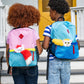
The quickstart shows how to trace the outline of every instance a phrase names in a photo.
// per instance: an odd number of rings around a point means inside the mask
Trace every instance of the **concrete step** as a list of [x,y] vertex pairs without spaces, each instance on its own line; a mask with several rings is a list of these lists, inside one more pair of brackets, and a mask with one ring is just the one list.
[[[70,60],[72,61],[84,61],[84,56],[79,56],[79,58],[75,59]],[[39,62],[46,62],[47,61],[47,57],[40,57],[39,60]],[[5,59],[2,60],[5,61]]]
[[[84,56],[79,56],[79,58],[75,59],[70,60],[72,61],[84,61]],[[47,57],[39,57],[39,62],[46,62],[47,61]],[[6,57],[3,57],[2,62],[6,62]]]
[[[39,70],[46,70],[46,67],[47,67],[47,63],[45,59],[45,62],[41,61],[38,62],[38,68]],[[6,58],[4,57],[2,61],[2,70],[7,70],[8,69],[8,67],[6,62]],[[45,58],[46,59],[46,58]],[[43,60],[43,59],[42,59]]]
[[[84,47],[81,47],[79,51],[79,55],[84,57]],[[43,51],[40,56],[41,57],[47,57],[47,53],[45,49],[43,49]],[[5,54],[6,56],[6,50],[5,52],[6,49],[5,48],[1,48],[0,51],[0,52],[4,52],[3,56],[6,57]]]
[[[2,70],[1,73],[1,84],[4,84],[9,83],[7,84],[11,83],[9,84],[14,84],[13,81],[13,79],[11,75],[7,74],[7,71],[6,70]],[[47,74],[43,71],[39,71],[38,84],[46,84],[47,82],[45,74]]]
[[[72,60],[71,61],[71,69],[84,69],[84,57],[79,57],[78,59]],[[47,66],[47,61],[46,63],[47,59],[48,58],[42,57],[41,57],[38,63],[38,69],[41,70],[46,70]],[[7,70],[8,66],[7,68],[6,58],[3,58],[2,63],[2,70]]]
[[[80,47],[79,54],[80,57],[84,57],[84,47]],[[43,51],[41,55],[39,56],[42,57],[47,57],[47,53],[46,50],[43,49]]]
[[[84,84],[84,70],[73,70],[72,69],[71,74],[70,84]],[[6,83],[10,84],[13,84],[13,81],[12,76],[7,74],[7,71],[3,71],[5,70],[1,71],[1,84],[8,84]],[[46,76],[44,75],[46,75],[46,71],[39,71],[38,84],[47,84]],[[78,75],[78,73],[79,73],[79,74]]]
[[[1,79],[1,84],[14,84],[12,76],[2,76]],[[47,81],[45,76],[40,76],[42,77],[38,77],[38,84],[47,84]]]
[[[72,69],[71,71],[71,75],[84,75],[84,69]],[[39,70],[38,74],[39,72],[39,76],[46,76],[46,70]],[[11,75],[7,74],[7,70],[1,70],[1,76],[9,76]]]
[[[82,42],[79,52],[80,57],[81,56],[84,56],[84,42]],[[6,47],[4,46],[5,47],[0,47],[0,52],[4,52],[3,56],[5,57],[6,53]],[[41,55],[39,56],[42,57],[46,57],[47,55],[47,53],[45,49],[43,49],[43,51]],[[82,44],[83,44],[83,45],[82,46]]]
[[[84,61],[80,62],[71,62],[71,69],[84,69]],[[41,70],[46,70],[47,66],[47,63],[45,62],[39,62],[38,65],[38,69]],[[7,69],[7,64],[6,63],[2,63],[2,70],[7,70],[8,68]]]
[[79,40],[80,46],[80,47],[84,47],[84,41],[83,40]]
[[84,58],[84,47],[81,47],[79,51],[79,55],[80,57],[83,56]]
[[[79,50],[80,57],[78,59],[72,60],[71,61],[71,75],[70,84],[84,84],[84,71],[83,73],[84,69],[84,47],[81,47],[80,52]],[[46,76],[46,72],[47,62],[46,64],[47,58],[47,54],[46,50],[43,50],[42,55],[41,53],[40,58],[38,64],[39,71],[38,84],[47,84]],[[2,61],[2,65],[1,80],[1,84],[14,84],[13,81],[12,77],[6,73],[7,71],[7,67],[6,58],[4,57]]]

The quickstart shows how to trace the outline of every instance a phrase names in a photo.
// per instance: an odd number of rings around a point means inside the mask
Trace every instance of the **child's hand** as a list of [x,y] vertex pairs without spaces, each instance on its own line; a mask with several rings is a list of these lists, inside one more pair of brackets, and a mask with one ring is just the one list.
[[12,75],[12,67],[10,67],[9,74]]
[[11,68],[9,64],[7,73],[11,75],[12,75],[12,66]]

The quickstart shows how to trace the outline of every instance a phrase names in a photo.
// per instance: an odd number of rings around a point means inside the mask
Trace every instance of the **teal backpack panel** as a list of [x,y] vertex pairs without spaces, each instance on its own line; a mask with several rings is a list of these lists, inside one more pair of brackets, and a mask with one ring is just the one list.
[[[37,64],[37,62],[38,56],[36,51],[32,51],[31,50],[32,58],[32,62],[28,65],[27,65],[25,60],[22,54],[20,53],[13,52],[9,52],[9,57],[10,55],[9,59],[9,62],[10,66],[15,67],[22,67],[29,66],[30,67],[38,65]],[[33,52],[34,52],[34,60],[33,57]]]
[[55,45],[55,44],[51,42],[50,49],[50,53],[51,51],[53,55],[54,54],[57,58],[64,59],[75,59],[79,57],[79,53],[78,44],[76,40],[76,31],[75,24],[74,26],[71,22],[65,21],[60,21],[56,22],[52,24],[51,33],[51,39],[53,40],[54,39],[58,39],[62,40],[66,39],[70,39],[72,42],[70,46],[65,46]]
[[15,66],[17,67],[20,66],[18,67],[25,66],[26,66],[26,63],[24,59],[22,54],[21,53],[11,52],[9,53],[10,57],[9,58],[9,62],[10,66],[15,67]]
[[[60,40],[68,39],[73,40],[71,41],[76,42],[75,35],[76,37],[76,30],[75,25],[74,25],[71,23],[67,21],[60,21],[56,22],[52,24],[51,33],[51,39],[62,39]],[[70,33],[67,32],[68,30],[69,32]]]

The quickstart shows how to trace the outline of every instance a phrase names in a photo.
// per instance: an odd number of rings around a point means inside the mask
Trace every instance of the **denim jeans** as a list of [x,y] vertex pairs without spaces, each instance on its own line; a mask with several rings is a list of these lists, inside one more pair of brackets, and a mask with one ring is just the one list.
[[28,67],[23,68],[15,67],[12,68],[12,74],[14,82],[14,84],[37,84],[38,76],[38,66],[34,66],[36,67],[26,68]]
[[48,75],[49,73],[48,78],[48,84],[71,84],[69,83],[70,77],[70,61],[68,60],[62,60],[55,58],[53,60],[49,60],[49,71]]

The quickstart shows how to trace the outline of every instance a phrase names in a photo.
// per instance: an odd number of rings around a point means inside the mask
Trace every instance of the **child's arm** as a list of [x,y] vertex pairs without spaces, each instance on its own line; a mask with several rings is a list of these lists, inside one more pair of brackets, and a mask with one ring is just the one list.
[[50,37],[46,36],[45,35],[44,40],[42,46],[44,49],[48,49],[50,40]]
[[40,39],[38,39],[37,41],[36,39],[36,44],[38,49],[39,55],[41,54],[43,49],[42,48],[41,44],[40,43]]
[[7,73],[11,75],[12,73],[11,69],[12,71],[12,67],[10,67],[9,62],[9,55],[8,57],[9,53],[9,44],[7,44],[6,47],[6,59],[8,67],[8,72]]
[[9,48],[9,44],[7,44],[6,47],[6,59],[8,67],[9,65],[9,56],[8,58],[9,51],[8,53]]
[[77,40],[78,44],[78,47],[80,51],[80,45],[79,40]]

